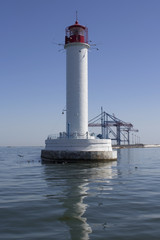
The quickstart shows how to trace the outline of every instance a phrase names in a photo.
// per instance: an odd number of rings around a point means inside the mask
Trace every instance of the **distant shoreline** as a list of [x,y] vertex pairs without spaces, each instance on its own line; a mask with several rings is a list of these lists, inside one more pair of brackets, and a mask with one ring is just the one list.
[[132,144],[128,145],[112,145],[112,148],[115,149],[130,148],[159,148],[160,146],[160,144]]

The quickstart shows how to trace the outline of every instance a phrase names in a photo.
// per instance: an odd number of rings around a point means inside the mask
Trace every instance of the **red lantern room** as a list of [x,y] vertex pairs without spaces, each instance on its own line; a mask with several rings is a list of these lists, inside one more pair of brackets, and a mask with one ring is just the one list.
[[70,26],[66,28],[65,33],[66,31],[65,40],[65,44],[67,44],[75,42],[86,43],[88,44],[88,28],[84,26],[80,25],[79,24],[77,20],[76,20],[75,24]]

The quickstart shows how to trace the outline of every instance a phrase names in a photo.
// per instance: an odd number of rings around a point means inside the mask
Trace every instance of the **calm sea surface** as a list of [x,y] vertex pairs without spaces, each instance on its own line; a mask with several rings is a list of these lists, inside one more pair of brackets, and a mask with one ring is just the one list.
[[98,240],[105,239],[110,240],[114,239],[121,240],[134,240],[143,239],[148,240],[160,239],[160,148],[142,149],[124,149],[118,150],[118,162],[83,164],[57,164],[49,165],[41,163],[40,155],[41,147],[0,147],[0,239],[5,240],[19,240],[37,240],[41,239],[46,240],[85,240],[89,239],[94,240]]

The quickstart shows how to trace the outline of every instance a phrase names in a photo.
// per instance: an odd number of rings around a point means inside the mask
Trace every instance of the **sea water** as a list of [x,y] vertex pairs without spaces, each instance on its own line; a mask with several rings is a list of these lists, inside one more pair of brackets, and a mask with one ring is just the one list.
[[0,239],[5,240],[30,240],[37,240],[41,239],[46,240],[88,240],[86,239],[97,240],[105,239],[112,240],[137,240],[142,239],[149,240],[160,239],[160,148],[122,149],[118,150],[118,160],[111,162],[81,163],[75,164],[42,164],[40,156],[41,151],[41,147],[0,147]]

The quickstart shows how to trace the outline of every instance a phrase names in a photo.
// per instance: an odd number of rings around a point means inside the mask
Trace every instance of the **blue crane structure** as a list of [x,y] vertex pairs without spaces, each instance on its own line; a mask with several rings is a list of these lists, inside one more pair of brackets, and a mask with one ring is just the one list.
[[116,141],[116,145],[127,144],[129,145],[130,143],[130,132],[138,132],[138,129],[134,129],[132,124],[121,120],[116,117],[115,116],[114,114],[112,115],[105,112],[101,106],[101,113],[97,116],[91,119],[88,124],[89,127],[101,127],[101,134],[99,134],[96,136],[102,139],[110,138],[111,140]]

